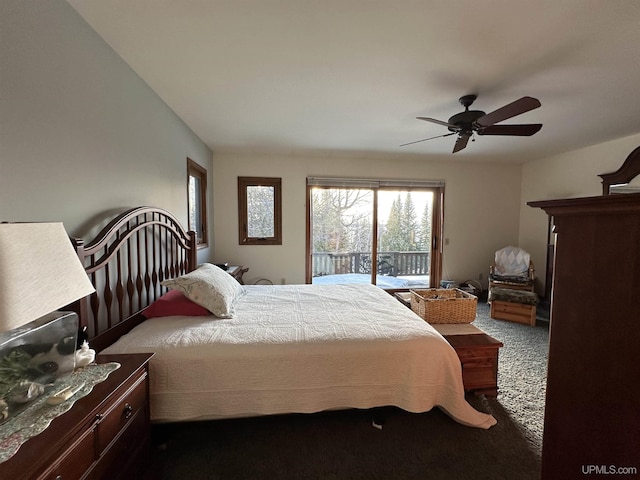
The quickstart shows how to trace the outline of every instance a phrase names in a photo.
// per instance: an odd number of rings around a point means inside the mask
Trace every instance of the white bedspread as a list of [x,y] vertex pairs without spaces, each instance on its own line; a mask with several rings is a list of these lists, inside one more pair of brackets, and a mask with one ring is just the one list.
[[492,416],[477,411],[465,401],[460,363],[454,350],[437,331],[387,293],[372,285],[301,285],[271,286],[246,286],[247,292],[236,304],[236,316],[231,319],[218,319],[214,317],[162,317],[147,320],[108,348],[103,353],[156,352],[150,363],[151,421],[164,422],[289,413],[308,413],[341,408],[368,408],[391,405],[413,412],[427,412],[437,405],[458,422],[475,427],[488,428],[496,423]]

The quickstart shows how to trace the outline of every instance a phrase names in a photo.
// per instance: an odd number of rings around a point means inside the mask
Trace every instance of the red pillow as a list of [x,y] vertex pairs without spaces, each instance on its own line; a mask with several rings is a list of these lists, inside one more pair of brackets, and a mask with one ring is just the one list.
[[143,316],[147,318],[170,316],[199,316],[212,315],[209,311],[203,307],[193,302],[187,298],[178,290],[170,290],[154,302],[142,312]]

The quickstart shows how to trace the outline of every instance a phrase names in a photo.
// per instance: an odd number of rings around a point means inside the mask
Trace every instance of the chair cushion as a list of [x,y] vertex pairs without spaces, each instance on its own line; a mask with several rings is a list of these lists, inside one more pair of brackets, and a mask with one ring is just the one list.
[[503,275],[490,275],[489,278],[490,281],[496,283],[512,284],[523,285],[528,285],[533,284],[533,279],[528,277]]
[[495,252],[495,260],[494,275],[501,276],[529,278],[530,254],[521,248],[512,246],[507,246]]
[[538,298],[537,293],[519,290],[496,288],[492,288],[490,292],[490,301],[500,301],[530,305],[536,305],[538,302]]

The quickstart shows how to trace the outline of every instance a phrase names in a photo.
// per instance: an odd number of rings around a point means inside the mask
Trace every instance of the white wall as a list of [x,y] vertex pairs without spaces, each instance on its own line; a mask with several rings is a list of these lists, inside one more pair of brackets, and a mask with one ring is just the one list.
[[[250,284],[261,278],[268,278],[276,284],[284,277],[287,283],[304,283],[305,274],[306,190],[306,177],[313,176],[408,179],[442,179],[446,181],[445,194],[445,238],[449,238],[449,245],[444,247],[444,278],[461,281],[478,278],[480,272],[485,279],[495,251],[504,245],[517,242],[520,208],[521,165],[463,163],[448,156],[439,161],[429,161],[423,158],[409,157],[363,158],[343,156],[263,155],[227,152],[214,154],[213,162],[214,222],[214,257],[216,262],[227,262],[251,267],[245,278]],[[247,246],[238,244],[237,176],[282,177],[283,199],[283,246]]]
[[523,166],[521,211],[520,216],[520,245],[531,253],[536,260],[536,270],[538,278],[538,290],[541,294],[544,290],[548,216],[542,210],[529,207],[525,204],[530,201],[587,196],[598,196],[602,194],[601,178],[597,175],[616,171],[632,151],[640,145],[640,133],[623,138],[541,160],[530,162]]
[[[98,221],[126,208],[142,205],[160,206],[170,211],[185,225],[187,220],[186,161],[187,156],[211,171],[212,152],[127,64],[102,40],[68,3],[62,0],[1,0],[0,5],[0,30],[2,34],[0,92],[0,221],[63,221],[70,235],[86,236],[90,221]],[[199,253],[203,260],[209,255],[206,250]]]

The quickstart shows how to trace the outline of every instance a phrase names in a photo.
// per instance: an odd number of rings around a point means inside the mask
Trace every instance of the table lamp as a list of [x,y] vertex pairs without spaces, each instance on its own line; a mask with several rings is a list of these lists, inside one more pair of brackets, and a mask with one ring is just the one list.
[[78,318],[75,312],[62,312],[58,310],[95,291],[74,249],[62,223],[0,223],[0,422],[20,412],[22,406],[44,393],[45,386],[50,385],[58,378],[72,372],[75,366],[75,354],[78,330]]

